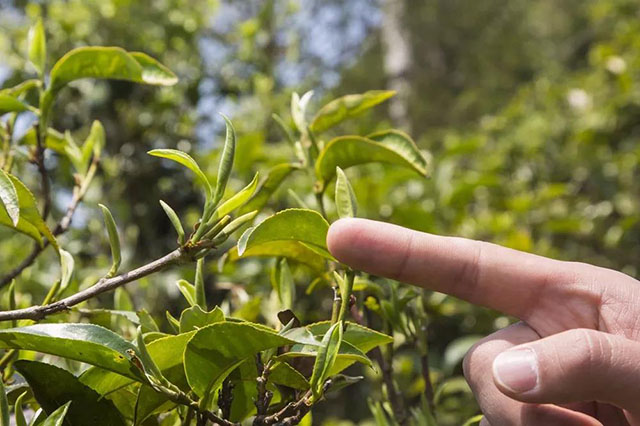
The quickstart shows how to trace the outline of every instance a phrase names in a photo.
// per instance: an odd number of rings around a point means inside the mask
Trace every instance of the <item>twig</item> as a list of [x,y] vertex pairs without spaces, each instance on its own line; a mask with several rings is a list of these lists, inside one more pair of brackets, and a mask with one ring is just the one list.
[[294,425],[299,423],[304,416],[308,413],[311,408],[312,404],[309,400],[311,393],[309,390],[303,397],[296,401],[291,402],[284,407],[279,411],[262,419],[262,425],[271,425],[275,424],[282,425]]
[[123,285],[154,273],[168,266],[179,262],[188,258],[190,253],[186,249],[181,247],[158,259],[136,269],[111,278],[102,278],[94,285],[86,289],[61,300],[48,305],[40,306],[36,305],[28,308],[6,311],[0,311],[0,321],[23,319],[40,320],[49,315],[67,310],[73,306],[99,295],[105,292],[113,290]]
[[267,365],[263,364],[260,352],[256,356],[256,364],[258,373],[258,377],[256,379],[257,393],[257,397],[255,401],[255,405],[257,410],[257,414],[252,425],[257,426],[262,425],[273,396],[273,393],[267,389],[267,383],[271,368],[271,361],[267,362]]
[[[95,157],[81,185],[74,186],[73,197],[67,208],[65,214],[60,220],[52,232],[55,237],[67,231],[71,223],[74,214],[79,204],[82,200],[96,172],[98,164],[98,161]],[[41,247],[37,242],[27,257],[16,267],[0,279],[0,289],[8,284],[34,262],[37,258],[51,243],[46,239]]]
[[222,417],[228,420],[231,414],[231,409],[233,401],[233,393],[234,385],[228,377],[224,380],[219,392],[218,405],[222,413]]

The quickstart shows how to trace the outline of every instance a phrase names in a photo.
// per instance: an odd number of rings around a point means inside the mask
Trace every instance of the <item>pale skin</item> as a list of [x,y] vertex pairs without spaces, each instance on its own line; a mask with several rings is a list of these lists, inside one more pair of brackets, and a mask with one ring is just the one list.
[[640,282],[622,273],[582,263],[559,261],[513,250],[489,243],[459,238],[438,236],[365,219],[343,219],[332,224],[327,239],[329,250],[339,260],[355,269],[451,295],[475,304],[492,308],[522,320],[483,339],[470,350],[464,361],[464,373],[485,416],[481,426],[597,426],[640,426]]

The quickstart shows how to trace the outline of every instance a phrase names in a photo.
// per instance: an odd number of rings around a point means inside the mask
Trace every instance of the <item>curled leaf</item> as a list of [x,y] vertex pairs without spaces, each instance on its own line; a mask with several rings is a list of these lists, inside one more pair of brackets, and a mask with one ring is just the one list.
[[112,256],[112,266],[107,275],[107,277],[113,277],[117,272],[121,263],[121,251],[119,237],[114,219],[111,213],[107,207],[101,204],[98,204],[102,211],[109,238]]
[[184,166],[196,174],[196,175],[207,190],[207,199],[211,198],[212,190],[211,185],[207,177],[193,158],[185,152],[173,149],[156,149],[148,152],[149,155],[168,159],[178,163]]
[[369,109],[383,102],[393,96],[395,91],[374,90],[359,94],[346,95],[330,102],[320,109],[314,118],[310,126],[311,130],[318,133],[326,130],[349,118],[357,116]]
[[221,114],[225,121],[226,125],[226,135],[225,142],[221,156],[218,171],[215,193],[213,197],[213,205],[217,205],[222,198],[229,178],[232,170],[236,144],[236,138],[235,131],[231,122],[227,117]]
[[20,210],[18,196],[16,189],[13,183],[6,172],[0,169],[0,198],[8,215],[12,222],[14,227],[17,227],[20,217]]
[[337,176],[335,188],[335,202],[337,211],[340,218],[346,218],[355,217],[357,213],[357,201],[353,190],[344,172],[340,167],[336,167],[336,174]]
[[178,235],[178,240],[181,245],[185,243],[185,232],[183,228],[180,220],[176,213],[168,204],[161,200],[160,199],[160,204],[167,215]]

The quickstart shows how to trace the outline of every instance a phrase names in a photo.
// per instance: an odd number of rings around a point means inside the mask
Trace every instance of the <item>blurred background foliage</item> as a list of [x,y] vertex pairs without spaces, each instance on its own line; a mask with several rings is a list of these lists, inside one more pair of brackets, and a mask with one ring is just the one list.
[[[394,125],[408,131],[431,158],[431,179],[425,180],[393,167],[373,166],[348,171],[360,204],[360,216],[388,221],[424,231],[486,240],[542,255],[594,263],[640,277],[640,5],[634,0],[483,0],[244,0],[159,0],[144,2],[129,0],[0,0],[0,87],[8,87],[34,74],[25,61],[26,29],[39,16],[44,16],[51,62],[73,47],[85,45],[113,45],[154,55],[181,77],[178,86],[159,89],[121,82],[80,81],[61,94],[53,125],[83,139],[95,118],[106,126],[107,144],[99,175],[61,242],[76,258],[75,288],[91,283],[109,268],[109,250],[97,203],[107,203],[120,226],[126,270],[175,248],[175,236],[157,200],[164,199],[193,224],[202,201],[184,170],[146,156],[148,149],[171,147],[189,151],[212,176],[224,130],[217,110],[231,116],[239,136],[236,173],[228,191],[240,189],[258,171],[263,172],[293,155],[270,114],[277,112],[290,123],[288,108],[292,92],[314,90],[311,111],[333,96],[389,87],[399,92],[393,100],[357,121],[340,125],[340,132],[362,134]],[[439,386],[438,411],[441,424],[459,424],[478,410],[461,379],[460,358],[475,339],[509,323],[510,319],[439,294],[426,294],[427,336],[433,378]],[[249,260],[226,265],[219,274],[216,259],[210,259],[206,278],[211,301],[249,319],[275,323],[275,310],[268,273],[271,260]],[[179,276],[193,277],[192,268],[160,274],[102,299],[104,306],[150,310],[161,321],[166,308],[175,313],[184,307],[174,283]],[[380,392],[365,382],[321,405],[314,413],[314,424],[371,423],[372,414],[364,401]],[[416,352],[404,347],[401,329],[396,331],[395,378],[407,401],[418,402],[424,387]],[[328,317],[332,295],[329,286],[316,287],[312,296],[304,295],[312,279],[299,267],[295,275],[299,290],[294,310],[304,322]],[[50,250],[20,276],[21,306],[41,299],[58,272]],[[73,185],[69,164],[52,154],[46,161],[56,183],[53,218],[62,216]],[[29,239],[0,228],[0,272],[14,267],[31,250]],[[288,188],[300,195],[311,194],[309,180],[299,174],[282,187],[266,214],[296,204]],[[23,161],[16,172],[38,194],[35,166]],[[18,122],[17,133],[29,125],[29,116]]]

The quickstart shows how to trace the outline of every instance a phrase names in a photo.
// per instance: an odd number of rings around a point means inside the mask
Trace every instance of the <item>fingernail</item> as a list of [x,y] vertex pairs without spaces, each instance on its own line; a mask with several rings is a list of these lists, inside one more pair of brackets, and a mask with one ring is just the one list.
[[520,393],[532,390],[538,384],[538,364],[536,355],[534,351],[527,348],[522,349],[508,350],[498,355],[493,362],[493,371],[495,379],[500,382],[500,384],[514,392]]

